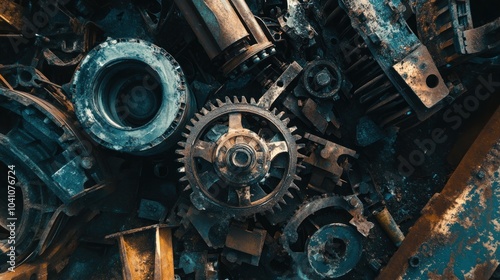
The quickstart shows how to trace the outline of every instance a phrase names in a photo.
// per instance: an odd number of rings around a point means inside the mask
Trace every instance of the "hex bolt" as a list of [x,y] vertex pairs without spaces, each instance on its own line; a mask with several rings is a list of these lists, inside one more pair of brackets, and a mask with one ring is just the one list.
[[81,164],[82,168],[86,169],[87,170],[91,169],[94,165],[94,161],[93,158],[89,157],[85,157],[81,159]]

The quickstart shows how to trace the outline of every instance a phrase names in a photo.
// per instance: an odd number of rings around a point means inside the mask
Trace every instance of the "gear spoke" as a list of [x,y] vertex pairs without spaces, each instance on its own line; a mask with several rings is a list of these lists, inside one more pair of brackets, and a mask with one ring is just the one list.
[[240,113],[233,113],[229,114],[229,130],[236,130],[243,129],[242,122],[242,114]]
[[251,198],[250,187],[243,187],[245,188],[237,189],[236,188],[236,193],[238,196],[239,206],[247,206],[251,205]]
[[288,147],[286,142],[284,141],[280,141],[276,142],[271,142],[267,144],[268,148],[269,148],[270,158],[271,161],[279,154],[288,152]]
[[253,200],[255,201],[265,197],[267,194],[264,190],[260,185],[259,183],[256,183],[251,186],[252,196]]
[[206,171],[200,175],[200,178],[201,182],[208,191],[214,184],[220,180],[220,178],[214,174],[215,173],[208,171]]
[[203,158],[205,160],[211,163],[213,162],[213,151],[215,147],[215,143],[203,141],[204,140],[198,140],[195,144],[193,148],[194,152],[193,153],[193,157]]

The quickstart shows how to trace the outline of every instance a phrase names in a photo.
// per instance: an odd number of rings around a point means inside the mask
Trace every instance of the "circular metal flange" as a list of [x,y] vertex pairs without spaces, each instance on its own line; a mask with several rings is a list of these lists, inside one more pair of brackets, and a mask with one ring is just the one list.
[[158,46],[136,39],[120,39],[104,42],[91,51],[81,63],[72,80],[72,91],[76,114],[86,132],[98,143],[109,149],[139,155],[149,155],[161,152],[170,147],[180,139],[180,133],[194,108],[194,99],[188,90],[183,73],[179,65],[172,56]]
[[225,103],[217,99],[217,106],[210,103],[210,109],[204,109],[192,120],[193,126],[187,126],[190,133],[185,135],[186,141],[178,144],[184,148],[176,152],[183,157],[178,160],[185,165],[179,170],[186,175],[180,181],[187,181],[192,189],[191,201],[198,210],[209,209],[228,213],[233,216],[246,216],[266,211],[273,211],[272,208],[284,201],[284,195],[292,196],[288,189],[298,187],[294,184],[294,180],[301,179],[295,174],[299,155],[296,141],[301,137],[292,135],[295,128],[287,128],[288,119],[282,119],[283,113],[277,114],[276,110],[270,111],[258,106],[253,99],[249,104],[244,97],[241,101],[235,97],[234,102],[227,98]]
[[362,247],[359,233],[353,227],[339,223],[333,223],[322,227],[309,238],[307,246],[307,259],[309,264],[318,275],[325,278],[336,278],[344,275],[353,269],[356,265],[361,257]]
[[342,74],[338,67],[333,63],[329,61],[323,60],[316,60],[307,65],[304,71],[302,81],[304,86],[308,93],[315,97],[324,99],[328,98],[332,98],[336,96],[341,88],[342,84]]

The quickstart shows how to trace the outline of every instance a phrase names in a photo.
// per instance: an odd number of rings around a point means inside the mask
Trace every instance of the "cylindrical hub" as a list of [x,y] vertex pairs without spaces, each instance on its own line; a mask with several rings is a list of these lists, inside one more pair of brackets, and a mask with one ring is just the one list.
[[174,145],[179,140],[181,131],[195,108],[194,99],[187,87],[184,76],[177,62],[164,50],[154,45],[140,40],[130,39],[112,40],[103,43],[90,52],[82,62],[75,74],[72,83],[73,98],[76,114],[83,127],[96,142],[110,149],[122,152],[141,155],[149,155],[160,152]]
[[247,71],[255,64],[275,53],[270,48],[274,47],[255,18],[245,1],[241,0],[175,0],[176,4],[196,35],[200,43],[207,53],[210,59],[215,60],[220,64],[223,72],[227,74],[234,70]]

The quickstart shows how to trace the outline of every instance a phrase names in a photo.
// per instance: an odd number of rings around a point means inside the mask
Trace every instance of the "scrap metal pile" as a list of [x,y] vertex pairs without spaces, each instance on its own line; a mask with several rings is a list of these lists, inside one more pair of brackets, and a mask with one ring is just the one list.
[[[131,1],[109,0],[1,0],[0,5],[0,202],[0,279],[374,279],[387,264],[431,197],[441,190],[484,122],[473,116],[483,116],[498,104],[500,53],[500,18],[494,1],[447,0],[153,0]],[[404,265],[419,270],[421,259],[414,256]],[[15,172],[15,188],[8,185],[7,174]]]

